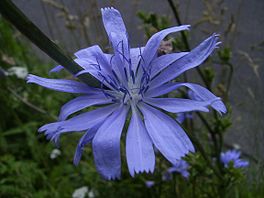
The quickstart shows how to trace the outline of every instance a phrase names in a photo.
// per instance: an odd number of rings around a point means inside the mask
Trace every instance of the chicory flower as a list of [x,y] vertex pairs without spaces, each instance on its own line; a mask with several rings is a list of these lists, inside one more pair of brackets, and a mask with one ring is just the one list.
[[221,154],[220,158],[222,163],[223,163],[226,168],[230,165],[231,165],[235,168],[243,168],[248,166],[249,164],[249,162],[245,160],[240,159],[240,153],[241,155],[240,151],[236,150],[230,150],[224,153],[221,153]]
[[153,187],[155,184],[155,183],[156,182],[152,181],[149,180],[145,182],[146,187],[149,188]]
[[184,178],[188,178],[189,176],[189,171],[188,173],[189,165],[186,161],[181,159],[182,160],[178,160],[173,166],[168,169],[168,172],[171,173],[177,172],[177,173],[181,174]]
[[[194,152],[194,146],[184,131],[174,119],[159,110],[160,109],[173,113],[196,111],[208,112],[209,105],[220,113],[226,113],[226,108],[219,98],[198,84],[188,83],[176,83],[171,81],[186,71],[203,63],[218,45],[218,35],[214,34],[208,38],[190,52],[173,53],[159,56],[157,52],[161,42],[168,34],[189,29],[189,24],[165,29],[153,35],[144,47],[131,48],[125,26],[119,11],[113,8],[101,9],[104,26],[113,48],[113,54],[104,54],[98,45],[83,49],[75,53],[75,61],[84,69],[75,76],[89,73],[101,82],[101,88],[94,88],[84,83],[72,80],[42,78],[34,75],[28,75],[28,83],[34,83],[53,90],[81,95],[62,106],[58,121],[42,126],[38,131],[57,144],[61,134],[76,131],[86,131],[79,141],[74,158],[74,164],[78,164],[85,145],[92,143],[94,159],[98,171],[105,179],[112,179],[119,178],[121,173],[120,137],[128,115],[132,113],[126,136],[126,157],[129,171],[132,177],[137,173],[154,171],[155,161],[154,146],[160,151],[163,156],[173,164],[189,152]],[[180,98],[163,98],[159,97],[183,86],[192,90],[200,99],[195,100]],[[94,110],[77,115],[71,118],[69,116],[85,108],[97,105],[106,105]],[[59,72],[64,66],[57,66],[51,72]]]
[[178,160],[175,164],[174,163],[172,167],[168,168],[166,172],[163,175],[162,179],[165,181],[171,180],[172,178],[172,174],[174,173],[178,173],[183,176],[186,180],[189,176],[189,173],[188,168],[189,170],[189,165],[185,160],[182,159]]

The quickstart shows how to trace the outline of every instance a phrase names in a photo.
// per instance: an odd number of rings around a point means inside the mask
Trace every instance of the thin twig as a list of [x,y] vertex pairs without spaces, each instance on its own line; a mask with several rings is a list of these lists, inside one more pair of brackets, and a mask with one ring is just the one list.
[[[178,25],[182,25],[181,18],[180,20],[179,14],[175,5],[173,1],[174,0],[167,0],[173,13],[176,20],[178,24]],[[186,36],[185,32],[181,31],[180,33],[184,44],[186,49],[189,51],[190,51],[190,46],[188,42],[188,40]],[[197,67],[195,68],[202,79],[206,87],[209,89],[210,86],[201,70],[199,67]]]
[[48,115],[54,119],[57,119],[57,117],[48,113],[48,112],[43,109],[42,109],[31,103],[24,98],[18,94],[13,90],[11,89],[13,88],[7,87],[7,90],[11,92],[11,94],[12,94],[18,99],[26,105],[36,111],[40,113]]
[[[178,12],[175,5],[174,4],[172,0],[168,0],[168,2],[171,8],[175,18],[178,24],[178,25],[182,25],[182,23],[179,16]],[[181,33],[182,39],[185,45],[185,47],[189,52],[190,50],[190,49],[188,41],[186,36],[184,32],[183,31],[179,32]]]

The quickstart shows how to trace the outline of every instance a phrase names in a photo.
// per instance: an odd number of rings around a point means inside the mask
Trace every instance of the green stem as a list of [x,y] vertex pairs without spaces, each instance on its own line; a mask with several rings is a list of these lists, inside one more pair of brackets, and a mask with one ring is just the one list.
[[[30,40],[37,46],[53,59],[61,65],[67,70],[74,75],[83,69],[81,67],[73,61],[73,59],[64,53],[62,49],[60,48],[52,41],[36,26],[21,12],[11,0],[0,0],[0,12],[4,18],[11,22],[16,28]],[[79,77],[82,81],[90,85],[95,86],[100,86],[97,80],[88,74],[84,74]]]
[[225,64],[228,66],[229,66],[230,72],[228,78],[227,84],[226,87],[226,91],[228,95],[229,93],[230,87],[233,74],[234,68],[233,70],[233,65],[232,64],[228,62],[228,63]]

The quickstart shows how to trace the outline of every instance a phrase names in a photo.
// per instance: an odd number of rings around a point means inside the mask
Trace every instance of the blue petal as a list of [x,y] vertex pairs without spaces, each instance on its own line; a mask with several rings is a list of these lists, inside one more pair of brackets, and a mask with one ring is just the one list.
[[129,57],[129,46],[128,41],[126,28],[120,13],[119,12],[119,11],[113,8],[103,8],[105,9],[101,9],[102,16],[105,29],[109,38],[112,43],[114,49],[122,53],[125,57]]
[[187,87],[192,90],[195,94],[196,98],[194,99],[199,99],[201,101],[214,101],[211,104],[212,108],[213,108],[221,114],[222,113],[226,113],[227,111],[227,110],[224,104],[220,99],[220,98],[216,96],[207,89],[197,84],[189,83],[182,83],[182,85]]
[[107,80],[115,83],[116,85],[120,81],[124,83],[125,82],[124,65],[119,56],[108,54],[104,54],[100,48],[100,47],[96,45],[79,51],[74,55],[78,57],[75,61],[75,62],[85,69],[76,74],[76,76],[78,76],[85,73],[89,73],[96,78],[106,86],[110,88],[111,89],[115,89],[108,82],[107,84]]
[[248,166],[249,164],[249,162],[245,160],[237,159],[239,160],[235,160],[234,165],[235,168],[243,168]]
[[112,77],[112,75],[110,75],[105,72],[104,73],[95,67],[97,67],[97,63],[90,61],[92,60],[86,59],[75,59],[74,61],[79,65],[85,69],[79,72],[74,76],[78,77],[80,75],[87,73],[91,74],[91,75],[97,79],[103,84],[109,88],[112,89],[114,89],[110,84],[105,81],[104,77],[108,75]]
[[146,91],[145,96],[148,97],[155,97],[163,95],[168,93],[182,86],[184,86],[178,83],[176,83],[168,82],[168,83],[161,85],[158,87],[153,88],[151,87]]
[[183,26],[179,26],[168,28],[154,34],[148,41],[145,47],[143,54],[144,61],[146,68],[155,56],[157,53],[158,49],[160,45],[160,42],[169,34],[175,32],[186,30],[188,30],[190,26],[188,25],[181,25]]
[[136,48],[131,48],[130,50],[130,54],[132,66],[132,69],[135,73],[137,70],[137,68],[140,60],[140,56],[141,56],[144,50],[144,47],[140,47]]
[[74,159],[73,161],[76,166],[78,165],[81,158],[82,154],[84,150],[84,146],[90,143],[95,135],[97,131],[99,126],[97,125],[95,126],[90,129],[83,135],[78,144],[76,148],[76,153],[75,151]]
[[146,97],[155,97],[166,94],[174,90],[183,86],[187,87],[192,90],[195,94],[196,96],[196,100],[198,97],[200,101],[205,101],[203,102],[210,101],[211,101],[210,105],[217,111],[221,114],[222,113],[226,113],[226,108],[222,101],[221,101],[219,97],[215,96],[215,95],[205,88],[197,84],[191,83],[167,83],[153,89],[149,89],[146,93]]
[[146,171],[147,172],[152,172],[154,171],[155,163],[155,156],[151,140],[141,119],[136,110],[133,110],[131,119],[126,138],[126,155],[129,171],[131,176],[134,177],[134,174]]
[[162,73],[155,78],[154,78],[150,84],[150,87],[154,88],[159,86],[175,78],[184,72],[199,65],[204,62],[217,46],[219,44],[218,39],[218,35],[214,34],[213,35],[201,43],[201,44],[186,55],[179,59],[173,63],[171,65],[161,72]]
[[91,46],[87,48],[80,49],[80,50],[74,53],[75,56],[80,59],[90,59],[90,58],[94,59],[95,55],[95,54],[100,53],[101,53],[105,56],[108,57],[109,55],[110,54],[106,54],[102,52],[101,48],[97,45],[92,45],[94,46]]
[[194,153],[194,148],[191,142],[188,137],[180,126],[170,117],[156,109],[153,108],[148,105],[141,103],[139,107],[144,116],[145,125],[149,135],[151,137],[152,141],[157,149],[173,164],[174,164],[186,154],[190,151]]
[[188,54],[188,52],[182,52],[178,53],[175,53],[163,55],[153,60],[153,62],[151,62],[151,78],[153,77],[164,69],[166,68],[179,59],[184,56]]
[[55,142],[55,143],[58,141],[61,134],[66,132],[79,131],[83,131],[88,129],[91,128],[99,123],[103,122],[117,107],[116,103],[115,105],[111,105],[94,110],[89,112],[83,113],[70,119],[66,121],[55,122],[53,123],[47,124],[39,128],[39,132],[44,132],[47,137],[47,139],[49,139]]
[[102,82],[103,80],[102,76],[100,75],[99,74],[99,69],[96,65],[98,64],[92,59],[78,59],[78,58],[74,60],[77,64],[81,66],[84,70],[82,70],[75,75],[77,77],[82,74],[87,73],[91,74],[93,76],[98,79],[98,80]]
[[92,67],[96,69],[99,73],[99,71],[102,72],[109,74],[111,73],[110,61],[111,55],[107,54],[104,54],[101,49],[98,45],[95,45],[88,48],[83,49],[75,53],[75,55],[77,58],[77,60],[83,60],[90,63],[90,65],[84,66],[83,65],[84,69],[88,69]]
[[92,142],[94,158],[97,170],[101,174],[103,178],[108,179],[115,179],[120,177],[121,173],[121,168],[120,145],[120,139],[121,135],[126,119],[126,115],[128,111],[127,107],[123,106],[118,108],[113,114],[108,117],[98,130]]
[[98,105],[111,103],[112,101],[112,100],[107,98],[102,94],[98,96],[80,96],[70,101],[64,105],[62,107],[60,112],[59,119],[60,121],[65,120],[66,120],[68,116],[87,107],[94,105]]
[[98,92],[98,90],[83,83],[75,81],[70,80],[58,79],[49,79],[40,77],[33,75],[29,74],[27,78],[27,83],[34,83],[44,87],[47,88],[62,92],[73,93],[83,93],[90,94]]
[[177,116],[176,121],[181,124],[183,123],[186,118],[186,113],[178,113]]
[[161,108],[169,112],[176,113],[186,112],[193,111],[202,111],[207,112],[209,111],[207,107],[211,102],[209,101],[199,101],[187,99],[177,98],[144,98],[144,101],[150,104],[159,108]]
[[64,67],[60,65],[59,65],[55,67],[48,72],[51,73],[56,72],[54,73],[60,72],[63,68],[64,70]]

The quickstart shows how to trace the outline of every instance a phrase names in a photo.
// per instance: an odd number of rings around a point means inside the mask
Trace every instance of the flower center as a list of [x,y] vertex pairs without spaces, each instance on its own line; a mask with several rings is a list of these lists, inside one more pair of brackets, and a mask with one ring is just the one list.
[[131,105],[135,105],[142,99],[142,95],[138,93],[138,88],[135,92],[135,90],[129,90],[131,91],[127,94],[124,94],[124,96],[123,103],[126,104]]

